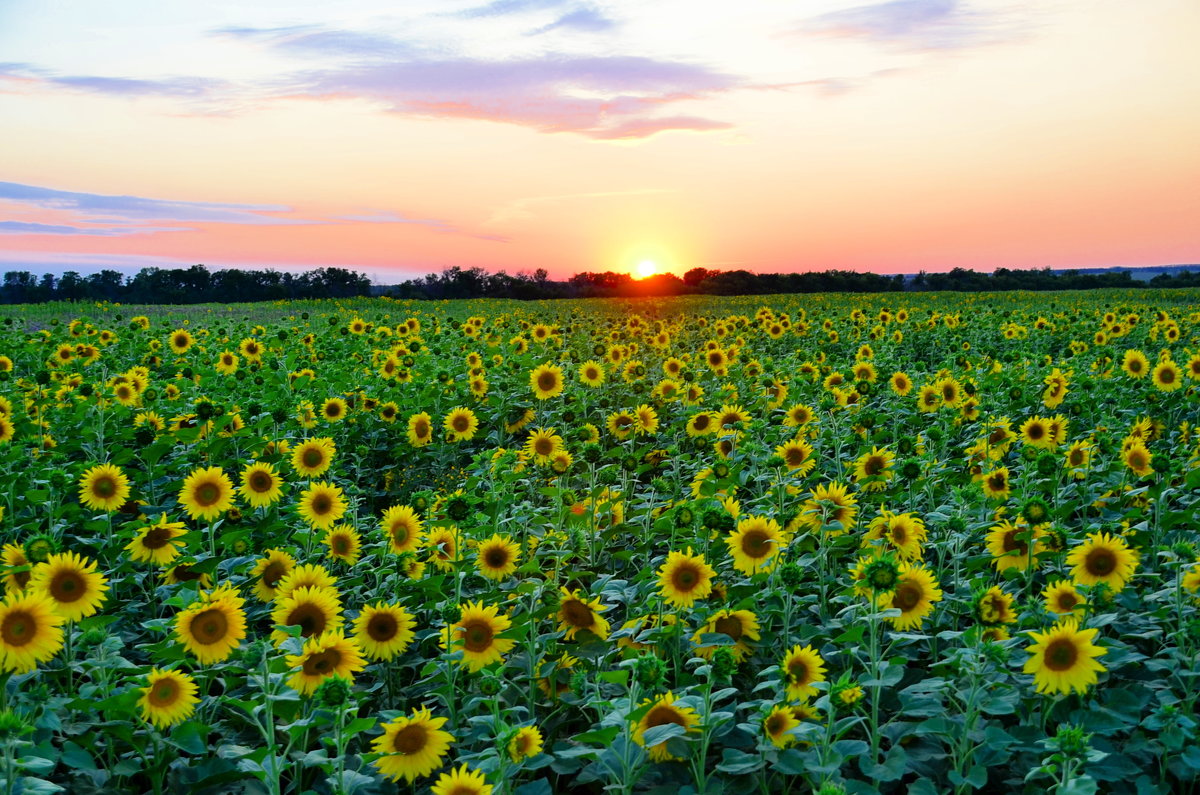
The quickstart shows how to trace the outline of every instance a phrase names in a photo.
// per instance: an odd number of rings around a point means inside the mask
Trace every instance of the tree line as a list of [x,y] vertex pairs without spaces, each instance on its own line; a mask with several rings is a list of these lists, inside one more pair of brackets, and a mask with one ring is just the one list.
[[802,293],[871,293],[913,291],[1010,291],[1085,290],[1103,288],[1167,288],[1200,287],[1200,270],[1162,273],[1149,280],[1136,280],[1130,270],[1083,273],[1072,271],[998,269],[988,274],[957,267],[946,273],[920,273],[912,277],[838,270],[797,273],[754,273],[744,270],[723,271],[696,267],[679,276],[662,274],[639,280],[624,272],[581,272],[564,281],[551,280],[546,270],[514,274],[455,266],[389,287],[373,287],[368,276],[342,268],[325,267],[298,274],[268,270],[227,269],[210,272],[203,264],[184,269],[144,268],[128,279],[115,269],[84,276],[72,271],[38,276],[27,271],[6,271],[0,284],[0,304],[33,303],[57,300],[187,304],[214,302],[222,303],[383,295],[404,299],[436,300],[490,297],[526,300],[565,298]]

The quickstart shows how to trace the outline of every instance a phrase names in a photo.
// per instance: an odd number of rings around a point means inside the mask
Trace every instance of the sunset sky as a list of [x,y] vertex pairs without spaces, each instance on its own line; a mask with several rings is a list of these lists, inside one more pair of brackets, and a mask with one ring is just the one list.
[[51,271],[192,265],[295,269],[334,265],[359,269],[386,283],[455,265],[513,272],[543,267],[558,278],[585,270],[635,271],[642,262],[680,274],[690,267],[782,271],[840,268],[894,273],[969,268],[1133,266],[1200,262],[1200,8],[1198,0],[1060,0],[1016,1],[894,0],[880,3],[756,0],[743,2],[562,0],[213,2],[6,0],[0,4],[0,269]]

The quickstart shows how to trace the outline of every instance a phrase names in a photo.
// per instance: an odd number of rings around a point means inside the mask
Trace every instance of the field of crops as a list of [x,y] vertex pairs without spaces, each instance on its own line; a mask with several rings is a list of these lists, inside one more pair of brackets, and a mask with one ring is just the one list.
[[1200,598],[1200,310],[1194,290],[1051,294],[811,296],[538,303],[353,301],[179,308],[67,305],[4,308],[0,322],[0,538],[4,543],[0,643],[4,792],[366,793],[408,791],[453,795],[565,792],[1185,792],[1197,790]]

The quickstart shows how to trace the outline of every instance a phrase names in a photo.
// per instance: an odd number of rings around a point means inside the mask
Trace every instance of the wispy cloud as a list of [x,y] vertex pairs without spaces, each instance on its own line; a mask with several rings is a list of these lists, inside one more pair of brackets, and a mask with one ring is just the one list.
[[617,26],[614,20],[606,16],[596,8],[589,6],[573,10],[554,21],[538,29],[531,31],[529,35],[538,35],[557,30],[566,30],[599,33],[611,30]]
[[264,44],[278,51],[299,56],[325,56],[379,59],[383,58],[392,59],[411,55],[419,49],[415,44],[387,34],[339,29],[331,29],[316,25],[304,25],[268,28],[228,27],[215,30],[214,34]]
[[993,43],[1011,39],[1018,32],[1001,14],[973,9],[960,0],[891,0],[887,2],[862,5],[816,16],[804,21],[795,32],[803,34],[861,39],[902,49],[945,50]]
[[185,227],[120,227],[76,226],[30,222],[0,221],[0,234],[15,234],[26,235],[30,234],[55,235],[118,236],[169,231],[186,231]]

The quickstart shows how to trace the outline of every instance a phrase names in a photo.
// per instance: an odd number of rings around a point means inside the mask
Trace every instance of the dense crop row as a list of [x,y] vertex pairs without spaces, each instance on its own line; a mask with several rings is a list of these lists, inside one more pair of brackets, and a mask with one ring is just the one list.
[[5,791],[388,792],[413,788],[445,795],[576,790],[712,792],[1190,791],[1200,770],[1195,717],[1200,636],[1197,506],[1200,483],[1200,315],[1191,292],[845,297],[554,303],[352,301],[145,311],[115,305],[24,307],[0,324],[0,469],[5,602],[0,607]]

